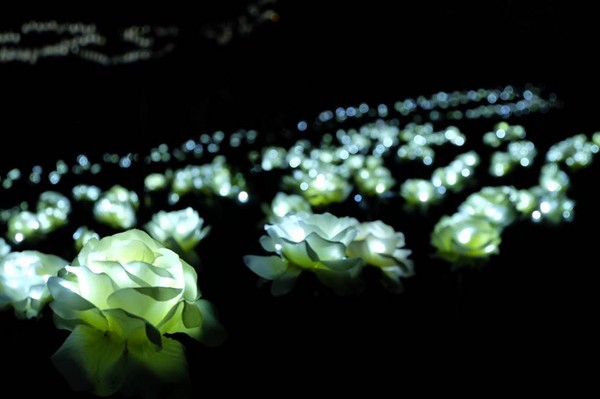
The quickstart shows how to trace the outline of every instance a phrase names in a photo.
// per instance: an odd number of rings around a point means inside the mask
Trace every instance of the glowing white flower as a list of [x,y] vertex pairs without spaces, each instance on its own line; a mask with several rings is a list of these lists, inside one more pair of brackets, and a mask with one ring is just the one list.
[[115,185],[101,195],[99,199],[95,202],[93,212],[97,221],[108,225],[116,229],[128,229],[134,227],[137,222],[137,217],[136,212],[139,206],[139,199],[136,193],[125,188],[119,185]]
[[455,266],[481,266],[491,255],[499,253],[499,246],[501,242],[500,229],[485,217],[460,213],[456,213],[451,216],[443,216],[435,226],[431,236],[431,244],[436,250],[436,255],[450,262]]
[[218,344],[224,338],[222,328],[215,318],[212,304],[200,298],[196,271],[175,253],[140,230],[134,229],[100,239],[89,239],[70,267],[66,266],[57,276],[49,279],[48,286],[54,299],[50,305],[54,313],[55,325],[59,328],[73,331],[53,357],[54,363],[75,391],[88,391],[104,396],[120,391],[125,394],[139,393],[146,396],[166,385],[180,383],[187,379],[187,367],[183,345],[165,334],[183,333],[208,344]]
[[25,210],[13,214],[7,222],[8,227],[7,230],[7,236],[13,243],[18,244],[24,241],[37,241],[45,237],[45,233],[43,229],[37,213],[30,212],[30,211]]
[[393,177],[391,171],[383,165],[383,159],[371,156],[366,159],[365,166],[354,172],[354,182],[361,193],[371,196],[382,196],[387,193],[389,193],[389,189],[395,185],[396,181]]
[[55,276],[60,269],[67,265],[67,261],[57,256],[31,250],[19,252],[13,252],[0,259],[0,308],[13,307],[16,317],[20,319],[40,318],[42,309],[51,298],[47,285],[47,281],[51,276]]
[[358,233],[354,240],[349,244],[347,253],[351,257],[359,257],[363,259],[366,264],[380,268],[384,275],[386,286],[393,291],[398,292],[402,291],[401,277],[411,277],[414,273],[413,261],[407,258],[413,251],[404,248],[405,244],[405,238],[403,232],[396,232],[393,227],[386,224],[379,220],[377,221],[361,223],[358,227]]
[[292,289],[299,274],[304,271],[314,272],[319,280],[339,294],[346,294],[354,292],[359,288],[358,276],[363,266],[363,260],[358,257],[348,257],[347,248],[358,232],[358,222],[355,218],[345,217],[340,218],[329,213],[318,214],[298,213],[284,216],[279,223],[266,225],[265,229],[268,235],[261,237],[260,243],[265,250],[276,254],[271,256],[246,255],[243,260],[249,268],[259,276],[272,281],[271,291],[273,295],[283,295]]
[[480,191],[469,195],[459,207],[458,211],[471,215],[481,216],[487,219],[499,228],[503,228],[514,222],[517,216],[517,210],[511,201],[514,189],[507,186],[500,186],[498,187],[483,187]]
[[312,213],[312,208],[309,202],[303,197],[297,194],[287,194],[283,192],[278,192],[273,199],[270,206],[263,206],[263,211],[267,216],[269,223],[277,223],[285,216],[292,213],[303,212]]
[[185,252],[195,248],[200,241],[207,235],[210,230],[210,226],[203,227],[204,219],[200,217],[197,211],[190,207],[181,210],[166,212],[168,211],[160,211],[153,215],[151,221],[145,225],[145,229],[152,237],[168,247],[178,252],[181,250]]
[[[334,203],[343,202],[348,196],[352,190],[352,186],[344,176],[338,172],[328,171],[321,169],[312,169],[308,171],[295,170],[292,176],[284,176],[284,184],[291,188],[301,195],[314,207],[322,207]],[[327,169],[333,169],[331,166]]]

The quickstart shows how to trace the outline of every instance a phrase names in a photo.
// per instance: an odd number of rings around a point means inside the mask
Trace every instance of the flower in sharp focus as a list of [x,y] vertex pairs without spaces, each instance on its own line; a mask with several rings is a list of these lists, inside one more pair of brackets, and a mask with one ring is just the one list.
[[386,224],[379,220],[377,221],[359,223],[358,230],[358,234],[348,246],[348,255],[351,257],[359,257],[363,259],[366,265],[374,266],[381,269],[384,276],[384,285],[393,292],[402,292],[402,286],[400,278],[413,276],[414,272],[413,262],[407,257],[413,252],[405,247],[405,238],[403,233],[395,231],[393,227]]
[[46,283],[50,277],[56,275],[60,269],[67,265],[67,261],[57,256],[31,250],[19,252],[13,252],[0,259],[0,308],[13,307],[16,318],[23,319],[40,318],[42,309],[52,299]]
[[355,292],[360,288],[359,275],[364,263],[360,257],[348,257],[347,252],[348,246],[358,233],[358,221],[350,217],[338,217],[330,213],[315,214],[303,213],[285,215],[278,223],[265,226],[266,235],[261,237],[260,242],[263,248],[274,255],[268,256],[246,255],[244,259],[245,264],[255,273],[264,279],[272,280],[271,291],[273,295],[284,295],[292,289],[299,274],[304,271],[314,272],[321,282],[337,293],[343,295]]
[[475,215],[470,215],[458,212],[450,216],[443,216],[435,226],[431,236],[431,244],[436,250],[435,255],[453,264],[454,267],[471,266],[480,266],[488,260],[491,255],[499,253],[499,246],[501,242],[501,229],[487,218]]
[[63,268],[57,277],[50,277],[48,287],[53,298],[50,306],[54,312],[54,322],[58,328],[72,331],[67,339],[52,357],[54,363],[74,391],[86,391],[105,397],[119,391],[126,395],[139,394],[143,397],[155,397],[160,390],[184,386],[188,384],[187,365],[183,344],[167,335],[182,333],[209,345],[217,345],[224,339],[224,332],[216,317],[212,304],[200,297],[195,270],[174,252],[137,228],[99,239],[92,238],[87,242],[71,265]]

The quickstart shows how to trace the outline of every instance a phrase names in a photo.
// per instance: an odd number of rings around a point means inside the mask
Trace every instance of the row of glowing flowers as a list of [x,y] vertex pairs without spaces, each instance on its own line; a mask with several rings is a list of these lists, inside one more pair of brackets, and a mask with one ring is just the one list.
[[[195,269],[178,255],[194,248],[208,231],[195,210],[189,209],[161,214],[160,220],[146,226],[156,239],[141,230],[133,229],[103,238],[89,237],[73,262],[36,251],[12,252],[5,242],[0,263],[0,305],[13,307],[18,318],[38,317],[43,306],[50,302],[56,327],[72,332],[53,357],[54,362],[75,390],[83,390],[105,395],[116,392],[145,394],[145,389],[159,389],[163,384],[182,383],[187,377],[183,345],[166,335],[181,332],[210,344],[218,344],[225,335],[211,304],[200,297]],[[412,251],[405,248],[404,235],[381,221],[363,222],[351,217],[338,217],[330,213],[311,213],[309,204],[299,195],[279,193],[273,201],[265,228],[267,234],[260,239],[261,247],[274,254],[266,256],[248,255],[244,257],[245,264],[260,277],[273,281],[271,291],[275,296],[290,292],[300,272],[313,272],[322,283],[338,294],[348,294],[360,289],[360,274],[365,265],[380,268],[385,286],[395,291],[401,291],[400,279],[414,275],[413,263],[408,257]],[[511,219],[504,208],[486,218],[465,212],[460,224],[440,222],[432,234],[432,242],[442,256],[480,259],[496,251],[500,236],[493,226],[501,226]],[[158,386],[139,385],[138,376],[151,376]],[[185,227],[177,221],[196,220]]]
[[[195,269],[179,255],[194,249],[209,231],[195,210],[187,208],[183,210],[162,213],[160,219],[146,225],[148,232],[138,229],[131,229],[102,238],[88,237],[75,259],[69,262],[57,256],[31,250],[12,252],[6,242],[1,242],[0,277],[0,308],[13,308],[17,318],[39,318],[46,303],[51,307],[56,328],[72,331],[52,358],[53,362],[74,390],[91,392],[103,396],[119,392],[147,397],[162,389],[185,389],[188,377],[185,347],[170,335],[184,333],[208,345],[219,345],[226,334],[211,303],[200,297]],[[289,291],[299,273],[305,270],[315,272],[321,281],[338,293],[345,294],[356,289],[357,277],[364,265],[379,267],[387,288],[397,291],[401,289],[400,278],[413,275],[413,264],[408,258],[411,251],[404,248],[404,235],[381,221],[362,223],[351,217],[340,218],[328,213],[316,214],[294,210],[306,203],[298,196],[290,196],[290,201],[285,201],[286,194],[280,193],[265,228],[268,235],[259,240],[265,249],[271,249],[283,258],[247,255],[244,259],[249,268],[262,277],[274,280],[272,291],[276,296]],[[179,224],[191,220],[197,222]]]
[[[179,383],[187,378],[183,345],[168,336],[179,331],[210,344],[219,343],[224,334],[210,303],[200,298],[195,269],[186,260],[209,231],[196,211],[190,208],[171,212],[159,211],[144,227],[146,232],[136,229],[139,200],[136,193],[116,185],[102,194],[95,186],[74,187],[73,198],[94,202],[94,215],[99,222],[125,231],[103,238],[87,228],[78,229],[74,237],[78,255],[73,262],[36,251],[11,252],[9,243],[0,242],[0,307],[13,307],[18,318],[37,318],[45,304],[50,303],[56,326],[72,332],[54,356],[55,363],[74,389],[105,395],[118,391],[144,393],[145,388],[130,376],[151,376],[159,385]],[[402,233],[382,221],[361,222],[354,218],[313,211],[319,207],[346,199],[349,191],[345,174],[332,182],[327,175],[340,160],[354,172],[355,181],[365,192],[384,195],[394,183],[380,156],[358,154],[354,157],[340,158],[327,151],[314,151],[307,157],[291,158],[301,176],[288,176],[283,187],[296,188],[294,194],[278,193],[271,204],[264,209],[269,219],[259,243],[269,255],[246,255],[243,259],[247,267],[263,279],[271,281],[271,293],[281,295],[291,291],[300,273],[313,273],[319,281],[339,294],[359,293],[363,286],[362,272],[367,266],[379,269],[385,286],[396,293],[402,290],[401,278],[413,276],[414,268]],[[554,146],[547,156],[548,163],[542,167],[538,186],[525,191],[505,186],[484,188],[466,199],[455,214],[440,219],[431,234],[431,244],[438,256],[457,266],[482,264],[492,255],[498,253],[503,229],[519,218],[548,219],[555,222],[572,219],[573,201],[566,197],[569,181],[568,175],[560,169],[561,162],[572,169],[587,166],[598,145],[575,135],[571,146],[565,141]],[[7,237],[14,243],[38,239],[67,224],[71,208],[70,200],[57,192],[43,192],[39,199],[36,212],[16,211],[8,218]],[[211,165],[183,167],[172,175],[171,195],[180,196],[195,191],[224,196],[246,194],[243,176],[231,172],[220,155]],[[436,170],[431,181],[435,192],[445,189],[458,191],[480,162],[476,153],[468,152],[458,156],[448,167]],[[151,191],[165,188],[168,176],[152,175],[146,179],[146,190]],[[505,138],[510,129],[497,128],[495,138]],[[424,202],[424,195],[414,195],[415,202]],[[462,137],[454,133],[447,137]]]
[[[399,155],[407,145],[417,145],[420,154],[428,154],[422,160],[431,163],[434,155],[431,145],[439,145],[448,142],[460,147],[464,142],[464,135],[453,126],[436,133],[430,125],[410,125],[403,129],[383,123],[364,126],[360,132],[338,132],[339,147],[331,145],[332,137],[323,140],[322,147],[309,150],[310,143],[298,142],[287,151],[282,148],[269,147],[263,150],[260,164],[263,171],[289,167],[291,172],[281,178],[281,189],[302,195],[313,208],[323,208],[331,204],[345,201],[355,187],[358,193],[354,198],[360,202],[362,196],[390,197],[397,180],[385,164],[383,156],[401,139],[409,142],[397,150]],[[228,164],[224,156],[218,155],[211,162],[201,165],[192,165],[146,176],[144,183],[146,194],[168,190],[169,205],[176,205],[182,197],[192,193],[210,197],[234,198],[243,203],[248,202],[251,198],[245,176]],[[34,210],[29,210],[26,203],[0,212],[0,219],[8,221],[7,238],[15,243],[39,240],[58,228],[67,224],[72,202],[64,195],[51,191],[42,193]],[[399,192],[408,207],[424,208],[441,202],[447,192],[458,193],[466,187],[480,163],[479,155],[472,150],[458,155],[449,165],[436,168],[429,179],[409,178],[402,183]],[[137,193],[118,184],[103,192],[97,186],[80,184],[72,189],[72,198],[78,201],[93,203],[93,214],[97,221],[119,230],[134,228],[137,224],[137,214],[141,202]],[[546,154],[546,162],[540,174],[540,186],[552,193],[564,194],[569,183],[567,174],[559,168],[563,165],[571,170],[587,167],[599,149],[600,133],[595,133],[591,141],[583,134],[575,135],[552,146]],[[497,151],[492,154],[489,173],[498,178],[509,173],[517,166],[530,167],[537,152],[532,142],[523,140],[526,131],[519,125],[510,125],[503,121],[496,125],[494,131],[484,134],[484,143],[495,148],[508,142],[508,152]],[[532,217],[535,222],[547,215],[546,207]],[[88,234],[86,226],[82,226],[80,235]],[[552,198],[553,202],[567,200],[563,198]],[[550,220],[561,219],[551,214]],[[259,156],[250,154],[251,159]]]

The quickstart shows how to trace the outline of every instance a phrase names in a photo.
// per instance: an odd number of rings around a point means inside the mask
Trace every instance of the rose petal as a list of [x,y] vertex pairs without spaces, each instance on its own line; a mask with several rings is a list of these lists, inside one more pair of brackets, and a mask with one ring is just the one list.
[[112,395],[120,389],[126,376],[126,358],[125,354],[126,343],[124,339],[115,334],[106,334],[102,331],[84,326],[77,326],[58,350],[54,354],[51,359],[55,366],[67,381],[72,390],[90,392],[100,396]]
[[125,311],[121,309],[110,309],[103,312],[109,322],[111,327],[110,331],[119,334],[127,339],[128,345],[145,345],[151,342],[158,350],[162,345],[162,337],[160,332],[150,323],[146,320],[138,316]]
[[180,342],[164,337],[161,350],[148,349],[143,346],[128,346],[128,354],[125,374],[126,378],[120,391],[125,396],[145,398],[191,398],[189,375],[187,360],[185,356],[185,348]]
[[183,289],[166,287],[137,287],[135,288],[125,288],[117,290],[110,294],[107,299],[108,307],[115,309],[125,309],[130,313],[142,318],[155,325],[159,323],[167,312],[175,304]]
[[271,280],[273,280],[281,276],[288,268],[288,264],[280,258],[276,256],[266,256],[246,255],[243,259],[248,268],[261,277]]
[[306,238],[306,240],[312,250],[317,254],[317,258],[312,261],[336,260],[345,258],[346,246],[342,243],[338,241],[332,241],[324,238],[320,236],[315,233],[310,233]]
[[363,265],[363,260],[360,258],[346,258],[348,259],[332,260],[329,261],[325,260],[320,262],[328,268],[336,272],[344,272],[349,271],[355,268],[358,268]]
[[273,281],[271,287],[271,291],[272,295],[277,296],[283,295],[289,293],[293,288],[296,282],[297,278],[302,271],[302,269],[296,267],[290,266],[282,275]]

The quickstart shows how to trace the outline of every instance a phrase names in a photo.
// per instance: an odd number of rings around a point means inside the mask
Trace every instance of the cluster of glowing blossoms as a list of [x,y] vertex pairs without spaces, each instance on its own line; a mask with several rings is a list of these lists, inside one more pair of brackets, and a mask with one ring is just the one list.
[[411,251],[404,249],[404,235],[380,221],[363,223],[352,217],[338,217],[330,213],[314,213],[300,212],[288,214],[278,219],[276,223],[264,225],[267,235],[261,236],[260,243],[264,250],[273,254],[268,256],[246,255],[243,260],[251,270],[263,279],[272,280],[271,293],[276,296],[286,294],[292,290],[299,275],[303,272],[313,272],[319,281],[339,295],[346,295],[360,292],[363,287],[361,272],[366,265],[380,268],[389,287],[396,291],[401,289],[400,277],[410,277],[413,273],[413,263],[407,258]]
[[13,243],[20,243],[26,240],[38,241],[44,238],[50,233],[64,226],[68,223],[68,217],[71,212],[71,202],[66,196],[54,191],[47,191],[42,193],[38,199],[35,212],[31,211],[25,209],[12,215],[7,222],[8,227],[7,236]]
[[225,336],[211,303],[201,298],[195,270],[174,252],[137,228],[100,239],[92,238],[88,240],[74,261],[48,280],[48,288],[54,300],[49,304],[54,313],[54,321],[57,328],[72,331],[51,359],[74,391],[83,391],[105,396],[119,392],[125,395],[140,395],[144,397],[161,397],[173,391],[185,390],[189,382],[184,345],[169,336],[180,332],[208,345],[218,345]]
[[536,197],[526,190],[519,190],[512,186],[487,186],[471,194],[460,204],[456,213],[444,216],[437,222],[431,235],[431,244],[435,250],[435,255],[451,263],[454,268],[467,267],[480,267],[486,264],[490,257],[499,253],[502,230],[517,220],[522,220],[530,216],[536,205]]

